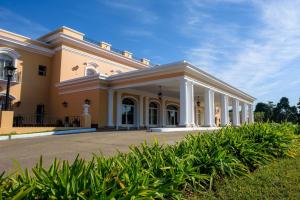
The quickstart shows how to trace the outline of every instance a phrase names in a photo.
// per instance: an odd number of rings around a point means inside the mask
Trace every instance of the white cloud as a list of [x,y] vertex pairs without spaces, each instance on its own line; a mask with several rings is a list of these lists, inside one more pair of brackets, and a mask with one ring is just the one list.
[[[245,30],[238,28],[244,24],[220,24],[216,18],[208,13],[201,13],[198,6],[198,13],[189,6],[186,20],[190,20],[193,15],[193,21],[197,21],[198,15],[198,23],[190,23],[188,29],[194,31],[193,34],[198,35],[204,31],[199,28],[199,24],[203,20],[203,16],[208,15],[205,22],[201,28],[206,29],[205,32],[210,34],[208,39],[195,41],[197,45],[186,52],[187,57],[193,62],[201,67],[205,65],[205,69],[226,81],[246,91],[255,96],[260,100],[273,99],[274,96],[279,96],[294,87],[300,88],[300,84],[298,81],[300,72],[300,68],[295,66],[299,65],[300,53],[300,1],[253,1],[252,5],[256,12],[256,20],[260,23],[252,29]],[[249,32],[246,37],[240,36],[241,30]],[[299,98],[295,95],[300,95],[298,91],[298,94],[290,94],[295,102]],[[295,68],[292,73],[291,67]]]
[[123,30],[123,34],[128,35],[126,36],[139,37],[148,37],[153,36],[153,33],[150,31],[143,29],[133,28],[131,29]]
[[24,17],[19,15],[8,9],[3,7],[0,7],[0,28],[2,28],[11,31],[30,37],[35,38],[40,36],[48,32],[50,31],[45,27],[30,20]]
[[122,10],[127,12],[131,17],[131,19],[135,20],[135,19],[142,23],[143,24],[153,24],[157,22],[158,20],[158,16],[152,11],[145,6],[145,2],[141,1],[132,1],[124,0],[126,1],[105,1],[105,4],[110,7],[116,10],[112,11],[112,12],[116,12],[118,10]]

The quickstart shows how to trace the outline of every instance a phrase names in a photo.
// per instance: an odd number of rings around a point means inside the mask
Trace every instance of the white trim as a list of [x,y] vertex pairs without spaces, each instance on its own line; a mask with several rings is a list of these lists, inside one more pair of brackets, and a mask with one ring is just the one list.
[[93,87],[91,87],[80,89],[69,90],[67,91],[57,93],[61,95],[65,94],[69,94],[73,93],[82,92],[94,90],[105,89],[107,89],[107,87],[97,86]]
[[[122,92],[129,93],[136,95],[142,95],[146,97],[146,96],[151,98],[155,98],[156,99],[157,97],[158,99],[157,94],[152,93],[139,90],[133,89],[125,89],[123,90],[122,91]],[[163,98],[165,98],[167,100],[172,101],[179,102],[179,99],[177,98],[167,96],[163,96]]]
[[20,55],[18,52],[11,48],[5,47],[0,47],[0,53],[8,54],[8,55],[14,59],[19,59]]
[[20,48],[21,46],[24,49],[31,51],[35,53],[37,53],[48,56],[52,56],[54,53],[54,51],[46,48],[45,47],[41,47],[33,44],[27,43],[29,42],[24,42],[10,38],[6,37],[0,35],[0,40],[2,40],[4,41],[0,41],[0,44],[10,45],[14,47]]
[[124,65],[118,63],[101,57],[99,56],[93,55],[76,49],[63,45],[62,46],[55,48],[54,51],[57,52],[55,51],[65,50],[72,53],[86,57],[90,59],[91,59],[103,62],[107,64],[109,64],[119,68],[122,68],[127,70],[136,71],[137,69],[133,67],[131,67]]
[[[83,37],[85,36],[85,34],[76,30],[73,29],[65,26],[62,26],[58,28],[53,31],[50,32],[38,38],[38,40],[42,40],[43,39],[47,41],[50,41],[57,38],[57,33],[58,34],[61,34],[62,33],[61,30],[64,29],[65,29],[80,35]],[[56,36],[56,37],[52,37],[55,36]]]
[[[99,70],[92,66],[86,66],[85,69],[84,75],[89,77],[92,76],[96,75],[100,75],[99,71],[97,71]],[[90,69],[94,71],[94,74],[93,75],[89,75],[88,76],[87,71]]]
[[95,132],[96,130],[96,128],[80,128],[78,129],[68,130],[54,131],[40,132],[36,133],[20,134],[14,135],[0,136],[0,141],[10,140],[15,139],[20,139],[31,138],[44,136],[57,135],[75,134],[82,133],[91,132]]
[[[179,80],[183,77],[177,76],[179,77],[175,77],[169,78],[161,79],[149,81],[145,81],[140,83],[128,84],[129,85],[117,86],[111,88],[113,89],[122,89],[136,87],[143,86],[151,84],[157,84],[167,82],[178,80]],[[108,79],[106,80],[109,80],[109,76]]]
[[10,38],[6,37],[0,35],[0,44],[8,45],[9,46],[20,48],[20,47],[26,50],[32,51],[32,52],[41,54],[47,56],[52,57],[50,56],[54,55],[54,51],[46,48],[42,47],[26,42],[24,42]]
[[99,80],[99,74],[97,74],[93,76],[84,76],[72,79],[66,80],[56,84],[56,87],[62,87],[67,85],[71,85],[77,83],[87,82],[92,81]]
[[153,132],[179,132],[196,131],[210,131],[222,129],[219,127],[172,127],[174,128],[170,127],[166,127],[168,128],[151,128],[150,131]]
[[219,89],[204,83],[198,80],[193,79],[187,76],[184,77],[188,79],[191,81],[193,81],[193,83],[199,86],[201,86],[205,88],[212,89],[212,90],[221,94],[226,95],[232,98],[234,98],[247,103],[253,103],[251,102],[246,100],[238,97],[232,94]]
[[120,112],[121,117],[120,126],[123,127],[137,127],[139,123],[139,113],[138,115],[139,111],[138,104],[139,102],[137,98],[133,96],[129,95],[126,95],[121,97],[121,109],[120,111],[122,112],[123,105],[123,100],[127,98],[130,99],[134,100],[135,102],[134,108],[135,108],[134,114],[133,116],[133,120],[134,124],[123,124],[122,119],[122,113],[121,114]]
[[[123,60],[124,60],[137,64],[142,68],[149,68],[149,66],[140,62],[140,61],[134,59],[128,58],[124,56],[109,50],[104,49],[99,46],[87,41],[83,40],[79,40],[75,38],[69,36],[65,34],[60,34],[60,37],[59,37],[51,43],[53,44],[57,44],[56,43],[60,42],[60,40],[66,40],[70,42],[72,42],[73,45],[79,45],[80,47],[89,48],[89,50],[101,52],[106,53],[113,56],[117,57]],[[137,67],[134,68],[139,68],[140,67]]]

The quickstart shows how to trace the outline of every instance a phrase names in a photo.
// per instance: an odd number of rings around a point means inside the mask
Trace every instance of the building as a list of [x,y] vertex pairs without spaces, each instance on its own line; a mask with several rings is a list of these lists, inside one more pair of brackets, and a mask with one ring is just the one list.
[[[224,126],[230,124],[237,125],[244,123],[253,122],[253,103],[255,98],[203,71],[189,62],[183,61],[160,65],[153,65],[147,58],[137,59],[131,52],[116,50],[111,44],[104,42],[95,42],[87,39],[83,33],[66,27],[62,27],[37,39],[33,39],[4,30],[0,29],[0,101],[2,105],[4,101],[6,81],[3,68],[9,62],[13,62],[17,70],[12,82],[10,97],[11,108],[14,112],[14,121],[18,124],[26,124],[26,119],[32,119],[29,124],[42,123],[47,119],[52,121],[47,123],[53,126],[60,124],[65,126],[74,123],[74,119],[82,114],[84,104],[88,105],[93,127],[102,128],[108,127],[117,129],[163,127],[173,127]],[[232,120],[229,114],[232,110]]]

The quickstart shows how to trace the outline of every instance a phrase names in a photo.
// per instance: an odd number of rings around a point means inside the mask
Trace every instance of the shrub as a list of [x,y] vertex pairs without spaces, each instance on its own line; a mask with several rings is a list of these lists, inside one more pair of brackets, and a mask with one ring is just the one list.
[[215,180],[230,176],[237,176],[246,175],[250,172],[278,157],[291,157],[297,146],[296,140],[299,137],[295,135],[300,128],[289,124],[253,124],[236,128],[228,127],[212,133],[192,135],[188,135],[184,140],[173,145],[160,145],[157,141],[149,145],[145,143],[138,147],[132,145],[130,153],[119,153],[115,156],[106,158],[102,155],[94,155],[92,161],[86,161],[78,157],[72,162],[55,160],[48,169],[44,168],[42,160],[32,169],[32,173],[26,170],[10,176],[0,175],[0,199],[7,199],[11,198],[22,199],[158,199],[173,198],[181,199],[183,193],[207,189],[213,189]]

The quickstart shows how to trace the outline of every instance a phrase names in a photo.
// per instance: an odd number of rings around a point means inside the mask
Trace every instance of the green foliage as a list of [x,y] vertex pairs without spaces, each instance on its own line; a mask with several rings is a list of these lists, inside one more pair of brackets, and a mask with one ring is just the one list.
[[288,97],[282,97],[276,106],[271,102],[266,103],[268,104],[261,102],[257,103],[255,110],[255,119],[259,122],[271,122],[271,121],[279,123],[284,122],[290,122],[295,124],[300,122],[300,109],[299,105],[300,101],[297,105],[298,105],[298,110],[296,106],[290,106]]
[[269,199],[279,200],[294,199],[296,200],[300,198],[300,154],[299,150],[297,156],[294,158],[280,159],[259,169],[253,173],[248,177],[240,177],[231,179],[229,178],[224,179],[223,181],[216,184],[216,190],[212,192],[211,191],[198,193],[193,199],[208,199],[215,200],[220,199],[225,200],[240,199],[244,200],[263,199]]
[[10,176],[0,175],[0,199],[167,199],[182,199],[185,193],[200,191],[214,188],[216,181],[228,177],[245,176],[250,172],[278,157],[291,157],[297,147],[295,141],[299,138],[294,134],[299,131],[299,127],[289,124],[254,124],[237,128],[224,128],[212,133],[192,135],[187,136],[184,140],[173,145],[160,145],[156,142],[150,145],[145,143],[138,147],[132,145],[130,153],[119,153],[115,156],[107,158],[102,155],[95,155],[91,161],[86,161],[78,157],[72,162],[55,160],[49,168],[44,168],[42,160],[32,169],[32,173],[26,170]]
[[255,122],[258,122],[263,123],[265,120],[265,112],[255,112],[254,114],[254,118]]

